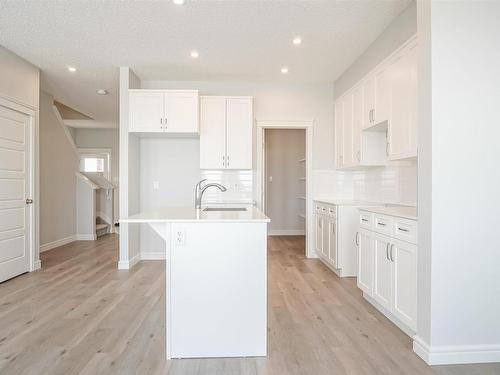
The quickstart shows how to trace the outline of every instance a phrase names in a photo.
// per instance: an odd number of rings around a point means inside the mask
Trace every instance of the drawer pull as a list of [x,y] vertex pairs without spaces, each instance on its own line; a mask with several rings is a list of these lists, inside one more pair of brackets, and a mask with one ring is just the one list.
[[361,220],[364,222],[368,222],[368,219],[362,218]]
[[400,231],[405,232],[409,232],[409,230],[407,229],[402,228],[398,227],[397,229]]
[[377,225],[383,226],[387,226],[386,225],[385,223],[378,222]]

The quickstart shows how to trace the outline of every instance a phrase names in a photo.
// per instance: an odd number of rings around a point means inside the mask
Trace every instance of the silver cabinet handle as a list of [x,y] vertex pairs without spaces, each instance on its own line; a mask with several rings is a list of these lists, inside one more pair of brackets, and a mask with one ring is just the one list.
[[375,122],[375,109],[372,109],[372,122]]
[[398,227],[397,229],[400,231],[405,232],[409,232],[409,230],[407,229],[402,228]]
[[359,232],[356,232],[355,240],[356,246],[359,246]]
[[361,220],[364,222],[368,222],[368,219],[362,218]]
[[227,156],[227,165],[225,166],[229,167],[230,158],[228,154]]
[[222,159],[222,166],[225,167],[225,157],[223,154]]
[[390,150],[389,152],[390,147],[390,143],[388,141],[386,144],[386,156],[389,156]]
[[164,122],[165,124],[165,131],[167,129],[168,119],[165,117],[164,121],[165,120]]
[[378,222],[377,225],[383,226],[387,226],[386,225],[385,223]]
[[391,244],[390,249],[390,259],[393,263],[394,262],[394,258],[393,253],[394,244]]
[[358,150],[357,153],[357,160],[360,161],[360,150]]
[[391,261],[390,260],[389,255],[389,247],[390,243],[387,243],[386,248],[386,256],[387,260]]

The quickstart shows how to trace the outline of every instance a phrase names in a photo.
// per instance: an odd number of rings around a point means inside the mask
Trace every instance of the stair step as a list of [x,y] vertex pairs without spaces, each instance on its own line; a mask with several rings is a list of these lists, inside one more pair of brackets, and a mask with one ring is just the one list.
[[103,230],[101,229],[106,229],[110,226],[108,224],[104,224],[100,223],[102,224],[96,224],[96,231]]

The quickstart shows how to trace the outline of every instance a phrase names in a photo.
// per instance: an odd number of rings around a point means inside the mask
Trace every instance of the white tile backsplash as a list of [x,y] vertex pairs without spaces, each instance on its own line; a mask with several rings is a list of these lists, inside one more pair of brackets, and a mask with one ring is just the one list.
[[380,168],[352,171],[319,170],[313,171],[314,181],[314,197],[329,197],[339,199],[350,199],[413,205],[417,205],[417,166],[416,162],[411,162],[407,165],[391,166]]
[[213,182],[221,184],[227,188],[227,192],[222,192],[216,188],[210,188],[206,190],[203,197],[203,201],[206,203],[219,202],[253,202],[253,172],[249,170],[201,170],[201,179],[207,179],[206,183]]

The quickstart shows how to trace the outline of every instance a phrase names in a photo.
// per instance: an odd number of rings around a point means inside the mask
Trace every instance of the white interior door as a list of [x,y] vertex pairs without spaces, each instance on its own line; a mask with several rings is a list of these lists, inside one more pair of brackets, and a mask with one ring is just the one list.
[[30,116],[0,106],[0,282],[29,271],[31,249],[30,226],[32,205],[27,205],[27,198],[31,198],[31,187],[30,178],[31,174],[30,139]]

